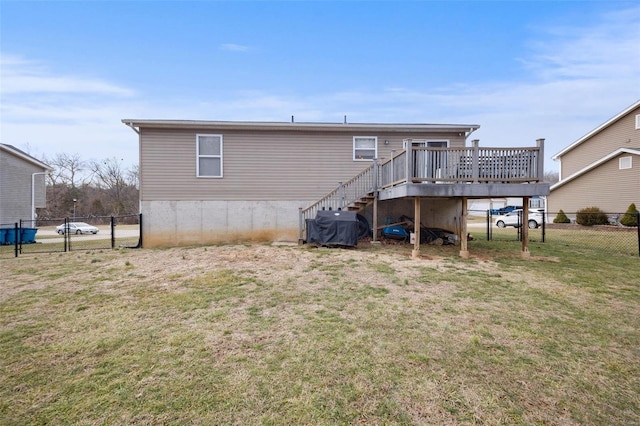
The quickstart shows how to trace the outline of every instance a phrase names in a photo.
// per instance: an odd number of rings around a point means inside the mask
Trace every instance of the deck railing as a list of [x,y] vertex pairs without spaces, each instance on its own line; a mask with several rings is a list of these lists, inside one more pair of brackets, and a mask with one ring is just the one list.
[[381,162],[377,160],[349,181],[344,183],[340,182],[336,188],[305,209],[300,208],[299,221],[300,239],[302,239],[306,219],[314,218],[318,210],[340,210],[345,208],[369,194],[381,189],[407,183],[517,183],[540,182],[543,178],[544,139],[538,139],[536,147],[512,148],[479,148],[479,140],[473,140],[471,147],[454,148],[428,147],[426,141],[414,140],[405,140],[406,149],[399,152],[393,151],[391,157]]
[[513,183],[538,182],[542,180],[544,174],[543,165],[543,140],[539,139],[536,147],[514,148],[480,148],[477,140],[472,141],[472,147],[454,148],[446,148],[422,146],[419,140],[406,140],[406,149],[397,154],[393,153],[388,160],[381,162],[378,188],[384,188],[404,183],[488,183],[492,182]]
[[372,193],[377,190],[378,162],[374,161],[370,166],[365,169],[353,178],[346,182],[339,182],[338,187],[331,191],[314,203],[304,209],[300,208],[299,220],[300,238],[302,238],[302,231],[304,228],[306,219],[311,219],[315,217],[318,210],[341,210],[352,204],[368,194]]

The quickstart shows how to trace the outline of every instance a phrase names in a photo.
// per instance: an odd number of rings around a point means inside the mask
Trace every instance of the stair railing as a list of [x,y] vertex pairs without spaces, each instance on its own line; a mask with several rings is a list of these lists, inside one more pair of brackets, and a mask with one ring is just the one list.
[[306,208],[299,208],[299,240],[303,241],[303,233],[305,228],[306,220],[314,218],[319,210],[341,210],[352,204],[363,197],[376,191],[378,187],[378,161],[376,158],[373,163],[347,182],[339,182],[338,187],[329,192],[317,201]]

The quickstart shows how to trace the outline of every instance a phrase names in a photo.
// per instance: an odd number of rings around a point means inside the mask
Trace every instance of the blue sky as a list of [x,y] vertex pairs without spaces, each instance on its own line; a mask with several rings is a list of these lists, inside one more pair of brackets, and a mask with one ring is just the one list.
[[0,0],[0,142],[11,144],[40,158],[58,153],[78,153],[85,159],[119,158],[128,166],[138,160],[137,135],[121,123],[122,118],[289,121],[294,114],[296,121],[341,122],[345,114],[350,122],[479,124],[482,128],[474,134],[484,146],[532,146],[537,138],[546,138],[546,170],[558,169],[549,157],[640,99],[640,4],[636,1],[362,1],[22,1]]

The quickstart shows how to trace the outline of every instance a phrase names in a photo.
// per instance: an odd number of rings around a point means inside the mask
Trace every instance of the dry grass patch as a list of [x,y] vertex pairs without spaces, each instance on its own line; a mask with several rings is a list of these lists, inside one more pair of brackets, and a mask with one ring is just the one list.
[[[616,283],[603,283],[604,273],[585,274],[584,265],[552,250],[540,254],[538,262],[524,262],[505,250],[466,260],[455,257],[455,248],[425,248],[427,259],[412,259],[408,248],[388,246],[350,250],[315,249],[293,246],[233,245],[161,250],[100,251],[24,257],[5,262],[1,271],[0,322],[0,424],[465,424],[634,424],[639,416],[640,294],[635,277],[640,276],[637,259],[609,266],[608,274]],[[587,263],[597,268],[599,260],[595,254]]]

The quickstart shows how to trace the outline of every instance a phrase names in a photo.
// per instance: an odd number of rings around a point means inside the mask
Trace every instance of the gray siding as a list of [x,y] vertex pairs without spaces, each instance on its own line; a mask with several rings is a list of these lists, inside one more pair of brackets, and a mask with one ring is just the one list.
[[[0,150],[0,224],[6,225],[14,223],[20,220],[30,220],[32,214],[31,207],[32,173],[40,173],[44,171],[42,168],[35,165],[4,150]],[[44,180],[42,176],[37,175],[35,181],[36,186],[35,199],[36,207],[43,207],[45,202],[44,191]]]
[[548,198],[548,211],[554,213],[561,209],[567,213],[572,213],[586,207],[598,207],[606,212],[615,213],[624,213],[631,203],[635,203],[640,208],[640,191],[637,187],[640,183],[640,155],[633,155],[632,168],[619,170],[619,157],[632,155],[625,153],[612,159],[579,177],[553,190]]
[[[369,132],[346,132],[299,131],[293,132],[271,131],[193,129],[183,130],[140,128],[140,155],[141,201],[177,200],[230,201],[272,200],[279,201],[314,200],[336,187],[339,181],[346,181],[371,164],[365,161],[353,161],[353,136],[378,136],[378,158],[388,158],[393,150],[401,150],[403,138],[449,140],[452,147],[465,145],[465,137],[458,132],[442,133],[425,132],[408,134]],[[223,178],[196,178],[196,134],[222,134],[224,139]]]
[[640,113],[640,106],[620,119],[566,153],[561,158],[561,179],[565,179],[575,173],[587,166],[620,148],[633,148],[640,149],[640,130],[635,130],[635,116]]

